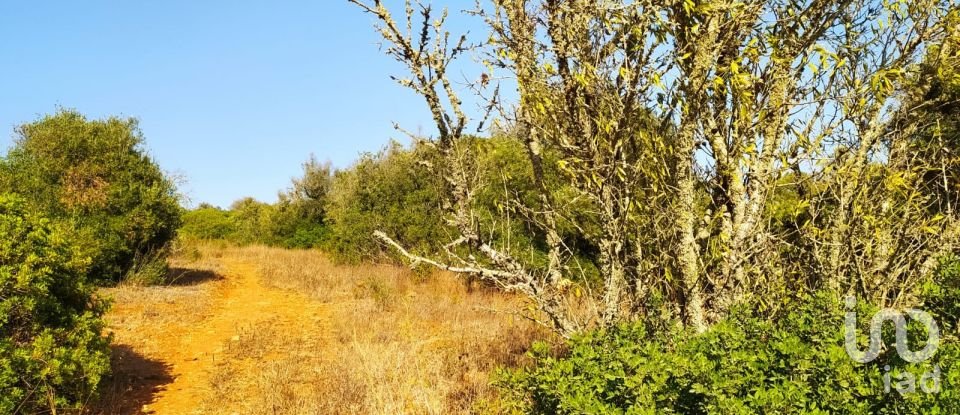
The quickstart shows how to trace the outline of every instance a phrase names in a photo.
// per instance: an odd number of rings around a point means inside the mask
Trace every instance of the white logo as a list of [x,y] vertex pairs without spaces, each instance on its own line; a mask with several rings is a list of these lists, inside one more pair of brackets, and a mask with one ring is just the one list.
[[[856,297],[848,296],[845,301],[847,311],[844,322],[845,344],[846,351],[850,358],[859,363],[869,363],[878,357],[883,346],[881,331],[884,323],[889,320],[894,324],[896,336],[896,342],[895,346],[898,354],[904,361],[911,363],[918,363],[926,361],[934,356],[939,346],[940,336],[939,327],[930,314],[920,310],[912,309],[903,310],[907,316],[919,322],[925,326],[928,334],[928,339],[924,348],[916,352],[911,350],[908,343],[907,330],[907,320],[903,313],[894,309],[886,308],[875,314],[871,320],[869,330],[869,344],[866,352],[861,351],[857,343],[857,328]],[[929,393],[939,393],[940,371],[939,366],[934,366],[932,372],[925,373],[921,378],[920,385],[923,391]],[[896,375],[897,384],[893,387],[902,394],[913,393],[916,389],[916,377],[912,373],[904,372]],[[889,394],[891,387],[890,366],[884,366],[885,373],[884,377],[885,391]]]

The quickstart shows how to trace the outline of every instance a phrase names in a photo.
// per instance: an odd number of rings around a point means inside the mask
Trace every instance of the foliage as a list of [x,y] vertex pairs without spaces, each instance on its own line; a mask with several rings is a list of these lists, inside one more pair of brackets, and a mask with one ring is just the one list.
[[[186,212],[181,233],[187,237],[202,239],[222,239],[241,244],[255,243],[293,248],[324,248],[343,261],[396,259],[396,255],[373,237],[374,230],[389,229],[397,239],[419,253],[443,253],[442,241],[451,233],[442,205],[442,179],[436,172],[436,151],[421,143],[407,148],[392,142],[380,152],[364,154],[353,166],[333,172],[329,164],[319,163],[313,156],[305,163],[303,176],[293,180],[293,188],[281,193],[277,204],[268,204],[249,198],[238,200],[227,211],[208,205]],[[538,232],[527,212],[511,202],[515,198],[535,199],[536,194],[531,172],[523,160],[522,142],[504,134],[490,138],[474,138],[461,148],[463,158],[474,165],[472,180],[477,183],[476,206],[478,223],[491,231],[491,238],[502,242],[505,249],[516,254],[529,256],[532,263],[546,266],[546,236]],[[596,267],[590,252],[595,249],[584,242],[580,229],[566,223],[561,235],[564,242],[580,253],[585,277],[597,279]],[[571,204],[569,213],[575,216],[584,204]],[[558,198],[566,188],[558,185]],[[560,172],[552,171],[552,177],[557,177]],[[499,220],[505,213],[508,220]]]
[[15,144],[1,164],[0,190],[17,193],[23,196],[32,209],[42,212],[52,220],[65,224],[71,231],[71,235],[93,260],[90,273],[98,278],[117,280],[123,277],[134,267],[136,259],[154,255],[172,240],[181,222],[181,210],[174,183],[145,152],[143,136],[135,119],[108,118],[101,120],[89,120],[73,110],[62,110],[19,127]]
[[316,248],[322,246],[328,239],[330,230],[328,209],[333,183],[333,169],[329,162],[321,163],[312,155],[303,165],[303,175],[293,180],[291,189],[280,194],[271,224],[272,232],[276,237],[279,245],[289,248]]
[[37,413],[41,411],[76,407],[90,397],[109,368],[108,340],[100,335],[104,325],[100,318],[106,305],[94,296],[94,287],[88,279],[86,271],[90,263],[77,246],[69,243],[69,233],[38,215],[21,199],[8,195],[0,195],[0,287],[0,413]]
[[315,156],[311,155],[309,159],[302,165],[303,175],[299,178],[295,178],[292,182],[292,188],[280,194],[280,205],[287,205],[296,211],[297,217],[319,223],[323,222],[326,217],[326,210],[331,191],[333,170],[330,162],[320,163]]
[[[942,344],[934,360],[918,364],[909,364],[899,359],[892,348],[869,364],[857,364],[846,353],[843,342],[843,308],[828,295],[819,295],[795,302],[774,321],[763,319],[751,310],[739,309],[704,333],[697,335],[688,331],[651,331],[643,323],[625,324],[580,335],[568,343],[569,350],[559,358],[543,344],[533,348],[534,368],[502,373],[500,384],[504,392],[512,396],[513,409],[519,412],[542,414],[741,414],[764,413],[799,414],[862,414],[955,413],[960,407],[957,387],[960,377],[955,359],[960,353],[955,337]],[[913,393],[901,396],[895,389],[885,392],[885,366],[890,366],[894,384],[901,371],[909,371],[919,379],[935,364],[940,365],[942,377],[940,394]],[[887,345],[892,344],[892,336],[887,333]]]
[[939,210],[945,212],[953,211],[960,202],[960,155],[960,68],[960,10],[955,10],[947,17],[951,27],[940,42],[931,46],[917,72],[902,88],[903,100],[917,106],[910,116],[922,120],[910,145],[912,155],[929,161],[922,173],[923,179],[922,188],[939,196]]
[[294,179],[292,188],[280,194],[277,204],[269,204],[250,198],[243,198],[234,202],[227,210],[204,204],[184,214],[184,224],[181,230],[182,235],[188,238],[207,240],[225,240],[240,244],[260,244],[280,246],[291,248],[318,248],[328,239],[329,230],[327,214],[329,194],[332,183],[330,163],[319,163],[313,156],[303,165],[304,173],[302,177]]
[[923,300],[923,309],[934,313],[939,317],[938,321],[947,332],[955,332],[960,326],[960,259],[954,253],[940,259],[938,267],[935,271],[932,278],[924,284],[920,294]]
[[442,213],[441,179],[430,171],[430,148],[417,144],[408,152],[395,141],[377,154],[364,154],[351,168],[336,172],[333,181],[329,210],[331,227],[331,239],[328,245],[329,250],[342,259],[350,261],[385,258],[383,246],[372,236],[375,230],[387,230],[414,250],[421,252],[434,252],[438,247],[438,241],[445,240],[448,232],[443,221]]
[[[738,2],[564,2],[545,0],[480,2],[468,13],[485,22],[490,34],[478,42],[445,31],[446,11],[438,12],[424,2],[408,2],[398,18],[383,1],[349,0],[376,19],[386,54],[400,63],[406,73],[393,78],[422,97],[436,125],[437,172],[443,179],[443,206],[453,230],[439,256],[408,251],[388,228],[377,234],[410,260],[480,277],[528,296],[563,335],[664,312],[699,331],[705,330],[739,304],[759,298],[775,306],[793,291],[825,288],[836,293],[855,292],[884,307],[907,305],[914,290],[939,257],[960,245],[960,215],[936,215],[937,199],[928,189],[931,175],[951,170],[909,149],[930,127],[931,117],[917,117],[918,109],[931,105],[937,112],[955,107],[950,96],[937,91],[954,83],[955,50],[948,40],[956,33],[955,4],[943,0],[804,2],[769,0]],[[463,153],[473,139],[466,131],[491,119],[512,131],[522,145],[529,186],[508,195],[507,205],[488,218],[479,200],[494,178],[477,173],[477,164]],[[569,299],[571,282],[581,278],[580,257],[591,260],[601,281],[590,289],[587,308]],[[480,84],[457,90],[447,70],[468,53],[483,57],[475,68]],[[520,253],[508,245],[503,228],[520,215],[536,254]],[[473,92],[490,112],[473,121],[462,107],[461,92]],[[515,102],[505,102],[495,79],[511,79],[519,94]],[[921,80],[910,95],[900,91],[908,80]],[[581,243],[570,245],[571,233]]]
[[235,201],[230,207],[230,212],[236,223],[236,227],[233,235],[231,239],[242,244],[260,243],[273,244],[275,240],[272,230],[271,224],[276,208],[270,204],[259,201],[253,198],[247,197]]
[[183,218],[183,225],[180,230],[180,234],[184,236],[204,240],[231,239],[236,231],[236,224],[230,212],[225,210],[210,206],[204,206],[196,209],[190,210],[184,213]]

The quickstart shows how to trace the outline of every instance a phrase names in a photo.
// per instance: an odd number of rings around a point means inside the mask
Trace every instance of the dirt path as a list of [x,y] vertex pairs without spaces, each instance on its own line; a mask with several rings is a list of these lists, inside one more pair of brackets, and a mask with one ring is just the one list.
[[[209,387],[208,375],[216,362],[230,342],[239,340],[239,329],[270,320],[275,330],[294,330],[315,325],[324,318],[322,305],[299,294],[268,287],[261,283],[253,264],[223,258],[224,280],[209,284],[201,289],[211,291],[208,315],[191,324],[171,324],[141,335],[154,337],[143,341],[149,346],[139,347],[135,344],[124,346],[132,353],[148,357],[157,364],[127,364],[125,375],[132,379],[154,379],[153,385],[147,382],[142,386],[146,395],[137,400],[144,404],[138,408],[129,408],[126,413],[179,414],[199,413],[202,400]],[[158,376],[156,367],[164,367],[166,375]],[[184,315],[183,320],[197,317]],[[184,312],[182,308],[170,313]]]

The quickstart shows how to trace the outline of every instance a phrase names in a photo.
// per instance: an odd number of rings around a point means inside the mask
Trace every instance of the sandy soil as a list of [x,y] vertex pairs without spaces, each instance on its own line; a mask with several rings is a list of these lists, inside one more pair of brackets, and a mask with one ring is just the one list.
[[113,401],[104,404],[103,413],[136,414],[182,414],[199,413],[204,394],[209,392],[209,374],[226,347],[239,340],[241,330],[269,320],[277,331],[299,330],[310,326],[312,332],[324,332],[316,326],[324,324],[324,305],[297,293],[264,286],[260,281],[252,264],[224,258],[220,261],[221,273],[206,272],[186,279],[177,286],[145,289],[119,288],[107,291],[106,295],[114,298],[114,305],[107,317],[108,326],[114,337],[114,391],[108,392]]

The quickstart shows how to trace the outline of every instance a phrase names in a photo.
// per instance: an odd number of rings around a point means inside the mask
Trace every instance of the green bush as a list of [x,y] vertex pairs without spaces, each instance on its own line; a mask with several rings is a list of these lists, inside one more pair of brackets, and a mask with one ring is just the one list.
[[932,278],[921,289],[924,302],[923,309],[937,315],[939,324],[949,331],[955,331],[960,321],[960,258],[955,255],[948,255],[940,260],[939,266],[935,271]]
[[299,219],[294,223],[289,232],[280,235],[281,239],[280,244],[286,248],[301,249],[318,248],[323,246],[330,237],[330,228],[324,224],[311,221],[308,219]]
[[[531,369],[503,372],[500,382],[514,411],[539,414],[742,414],[765,413],[796,414],[871,414],[956,413],[960,410],[958,350],[954,338],[942,343],[933,361],[908,365],[889,349],[869,365],[856,363],[846,353],[843,343],[843,307],[825,296],[803,300],[772,322],[757,317],[747,309],[739,311],[701,335],[684,332],[654,332],[637,323],[585,334],[570,341],[567,352],[558,358],[543,344],[535,346],[532,352],[535,363]],[[885,392],[885,366],[891,366],[894,382],[898,373],[908,371],[918,378],[935,364],[941,368],[941,392],[937,394]],[[892,337],[885,344],[892,345]]]
[[76,111],[62,110],[53,115],[47,116],[18,128],[15,144],[0,165],[0,190],[20,194],[32,209],[42,212],[52,220],[65,224],[72,232],[72,236],[93,260],[91,274],[99,278],[118,280],[127,275],[137,258],[146,257],[163,248],[174,238],[181,221],[181,211],[175,185],[144,151],[144,140],[136,120],[112,117],[102,120],[88,120]]
[[340,259],[350,261],[381,259],[395,255],[373,237],[374,231],[381,230],[395,239],[413,252],[422,253],[432,252],[449,239],[449,229],[444,223],[442,204],[443,180],[429,170],[428,163],[431,149],[424,146],[417,146],[410,150],[405,149],[397,143],[393,143],[380,153],[363,155],[359,161],[349,169],[336,172],[334,177],[328,210],[331,223],[331,234],[327,246],[328,250]]
[[100,335],[103,325],[101,319],[105,304],[93,296],[94,288],[85,276],[89,261],[83,258],[77,248],[68,244],[67,235],[30,211],[22,200],[6,195],[0,195],[0,277],[0,413],[35,413],[51,409],[74,408],[90,397],[109,368],[108,340]]
[[185,212],[180,234],[187,238],[203,240],[222,240],[240,244],[260,244],[290,248],[317,248],[325,244],[330,234],[327,217],[328,199],[333,180],[331,164],[318,162],[312,155],[303,165],[303,175],[292,180],[292,187],[279,193],[278,203],[270,204],[248,197],[236,200],[227,211],[207,204],[201,204],[198,208]]
[[[443,245],[455,239],[457,232],[447,224],[448,212],[444,207],[445,181],[438,173],[436,148],[420,143],[407,148],[394,141],[380,152],[364,154],[354,165],[334,172],[329,164],[319,162],[313,157],[303,164],[303,176],[293,180],[291,189],[280,193],[278,203],[270,204],[247,198],[237,200],[227,211],[206,205],[185,213],[181,235],[204,240],[222,239],[239,244],[262,244],[294,248],[324,248],[338,260],[349,262],[368,260],[397,260],[397,253],[373,237],[374,231],[383,231],[407,249],[418,254],[432,255],[442,251]],[[546,267],[546,238],[525,212],[515,210],[514,197],[530,202],[537,199],[532,170],[525,160],[525,151],[522,143],[510,137],[499,136],[492,138],[471,138],[458,150],[463,152],[463,162],[471,164],[470,171],[478,176],[468,180],[478,183],[473,199],[479,228],[485,230],[485,236],[501,249],[528,260],[532,268]],[[573,253],[578,267],[587,278],[599,278],[596,262],[598,248],[586,242],[583,232],[599,232],[599,226],[582,224],[578,228],[565,220],[560,223],[560,236]],[[562,217],[569,217],[592,208],[583,202],[567,204]],[[556,199],[568,199],[567,188],[559,185],[555,169],[550,167],[550,186],[559,189]],[[505,215],[512,217],[509,221],[499,220]]]
[[188,239],[229,241],[239,244],[261,244],[299,249],[316,248],[321,247],[329,238],[329,227],[321,221],[300,215],[301,211],[296,206],[285,204],[269,205],[246,197],[234,203],[231,211],[210,207],[201,207],[184,213],[183,224],[178,234]]
[[197,209],[186,211],[183,216],[183,225],[180,230],[180,234],[184,236],[203,240],[228,239],[236,232],[237,226],[229,211],[224,210],[212,207],[202,207]]

